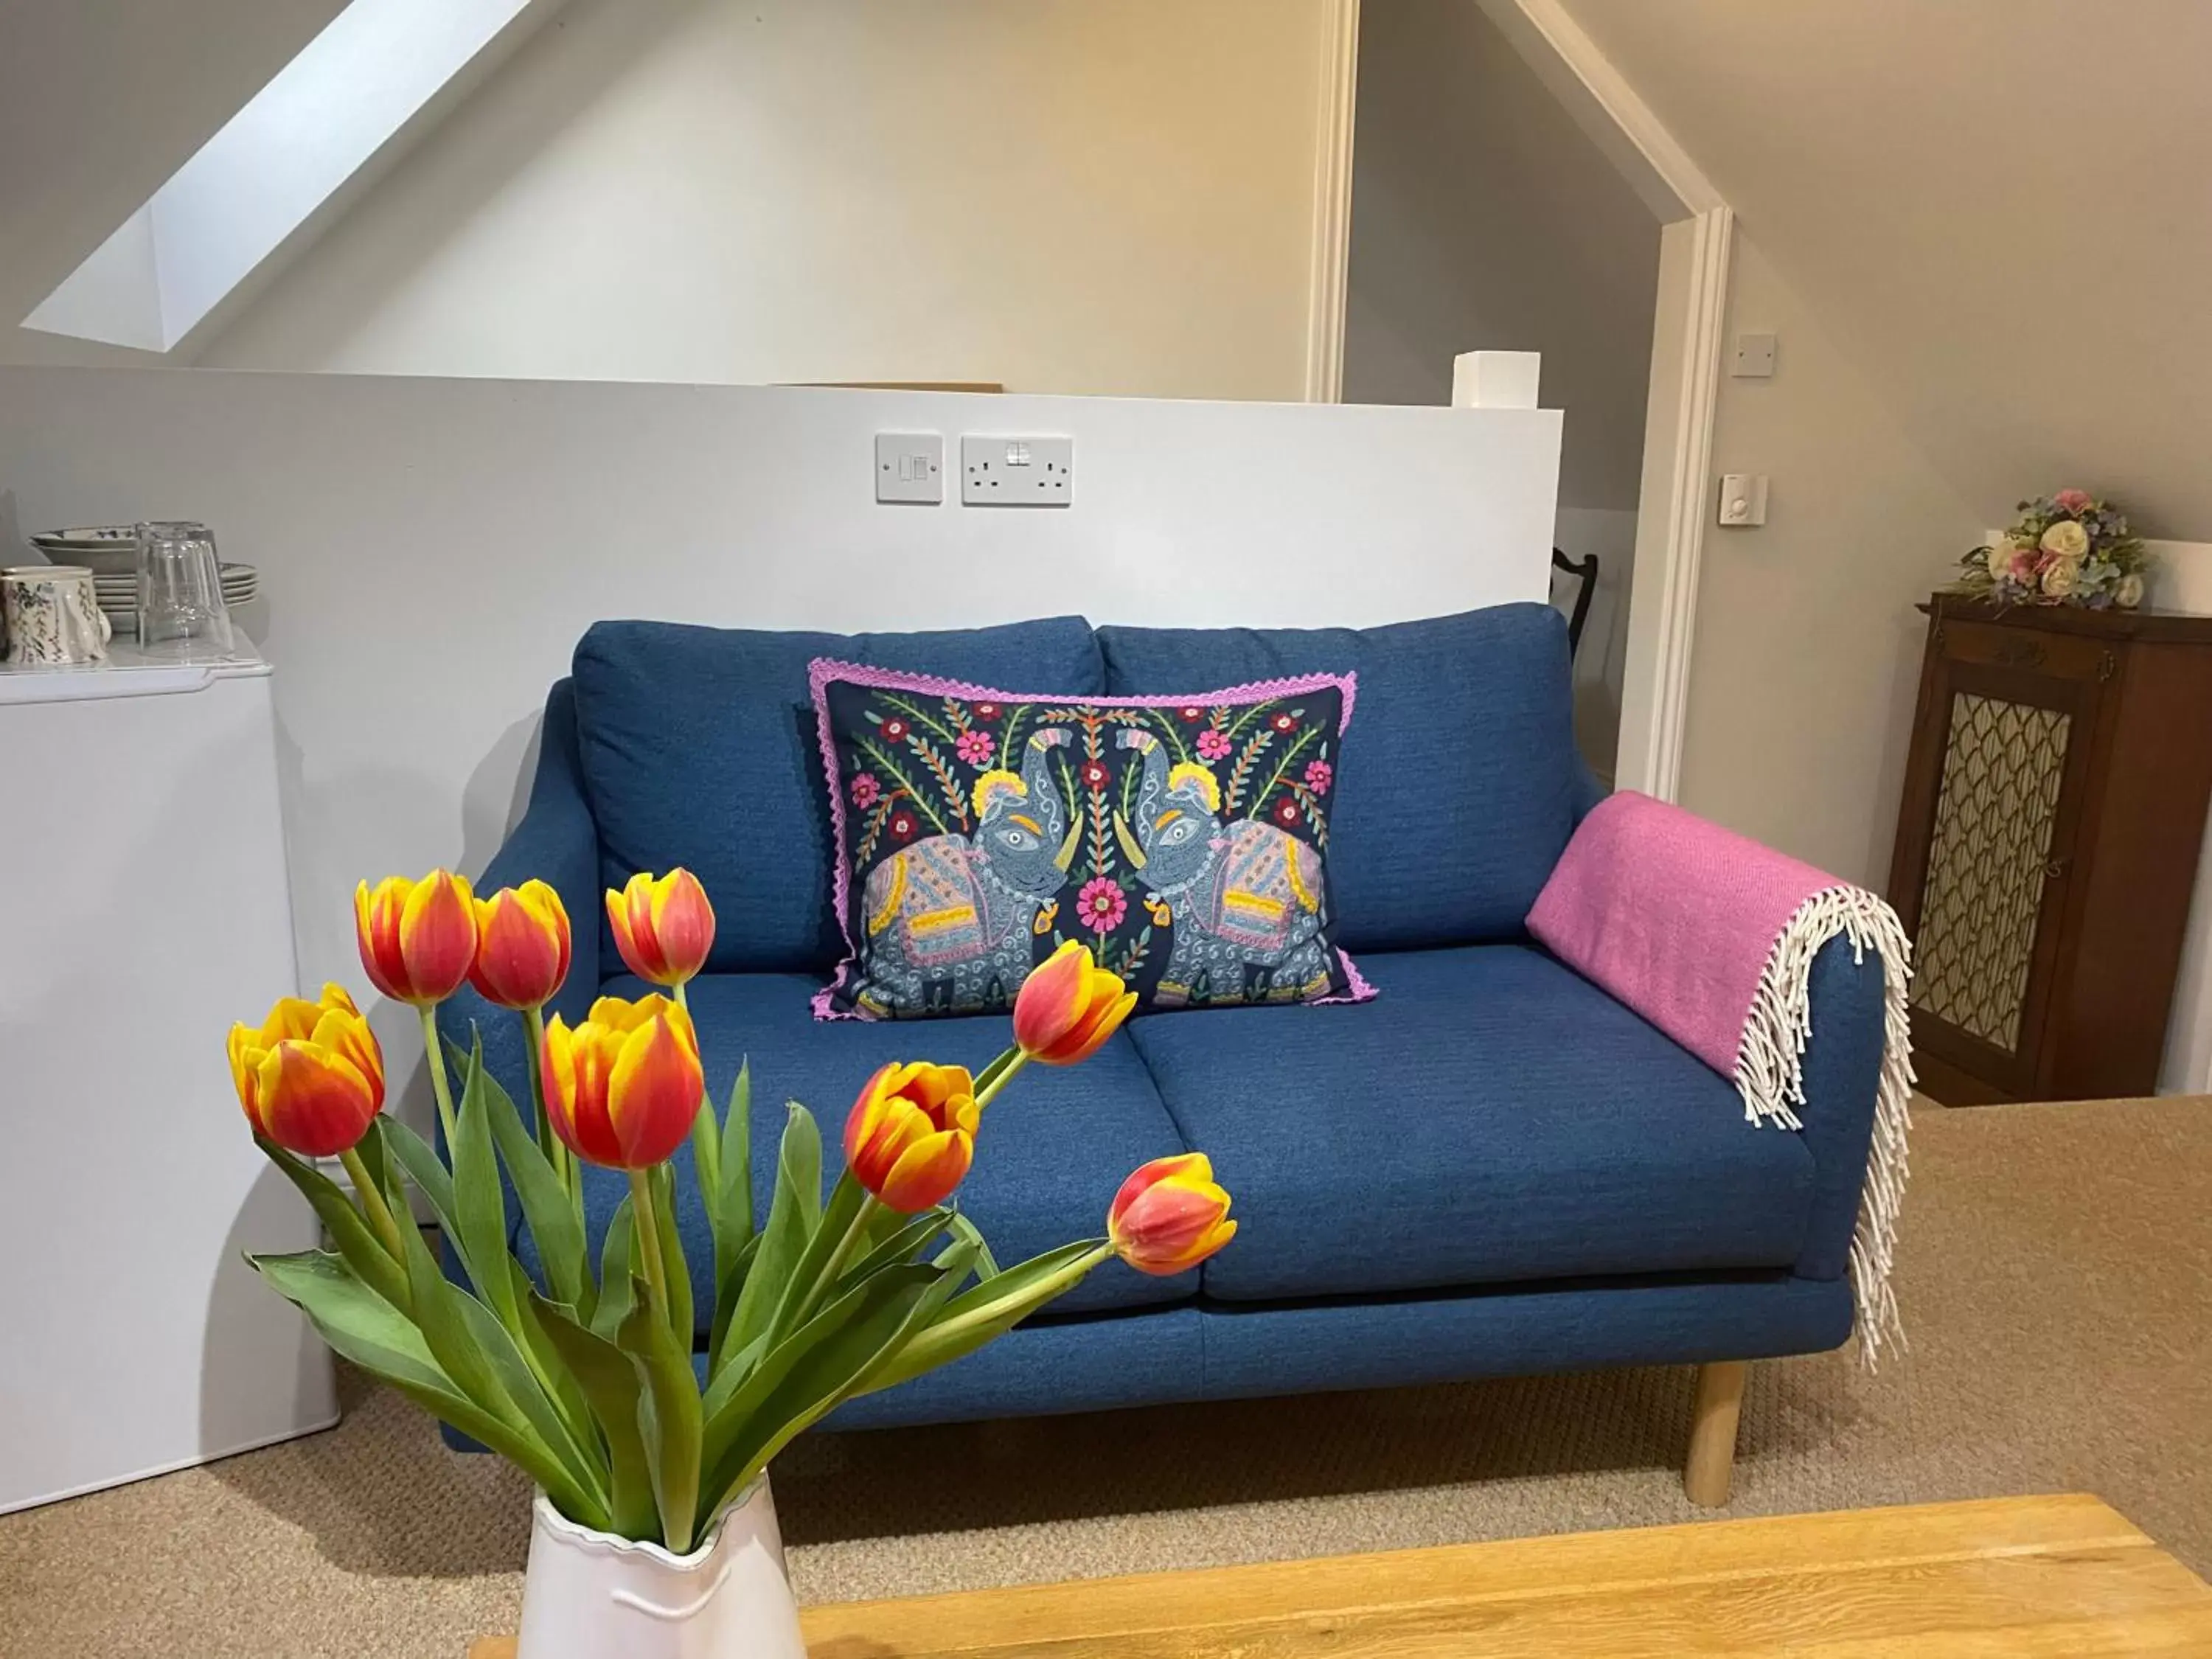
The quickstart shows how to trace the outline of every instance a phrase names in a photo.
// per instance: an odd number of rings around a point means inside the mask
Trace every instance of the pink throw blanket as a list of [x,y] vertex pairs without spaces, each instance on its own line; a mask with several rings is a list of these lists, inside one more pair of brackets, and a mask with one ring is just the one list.
[[1911,1072],[1905,993],[1910,948],[1893,911],[1878,896],[1649,796],[1625,791],[1603,800],[1585,817],[1527,919],[1529,933],[1559,957],[1737,1085],[1749,1122],[1800,1127],[1795,1107],[1804,1103],[1801,1057],[1812,1025],[1808,973],[1818,950],[1838,935],[1850,939],[1856,959],[1875,949],[1886,975],[1885,1047],[1869,1172],[1850,1253],[1863,1353],[1871,1364],[1883,1340],[1902,1337],[1888,1279],[1905,1172]]

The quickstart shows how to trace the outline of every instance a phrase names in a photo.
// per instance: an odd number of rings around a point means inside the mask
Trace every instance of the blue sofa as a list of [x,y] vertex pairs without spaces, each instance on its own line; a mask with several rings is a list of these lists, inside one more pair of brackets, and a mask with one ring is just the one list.
[[[577,927],[573,971],[556,1007],[574,1022],[601,991],[639,995],[605,933],[601,892],[641,869],[689,866],[715,902],[720,933],[691,1000],[717,1100],[747,1054],[754,1073],[755,1180],[764,1204],[786,1099],[806,1102],[833,1137],[860,1083],[891,1057],[982,1064],[1006,1039],[1003,1017],[894,1024],[815,1022],[807,1006],[842,949],[830,905],[830,832],[805,671],[821,654],[1027,691],[1175,695],[1313,671],[1357,671],[1358,705],[1342,752],[1330,877],[1345,944],[1381,994],[1363,1006],[1257,1007],[1140,1015],[1081,1067],[1030,1070],[991,1112],[962,1201],[1006,1262],[1100,1229],[1106,1199],[1138,1163],[1189,1147],[1206,1151],[1235,1200],[1238,1238],[1197,1273],[1157,1280],[1112,1263],[1012,1336],[942,1370],[843,1407],[830,1421],[855,1428],[1653,1363],[1735,1361],[1827,1349],[1846,1340],[1854,1313],[1845,1262],[1870,1139],[1882,1033],[1881,968],[1837,941],[1816,962],[1802,1132],[1752,1127],[1733,1085],[1530,941],[1522,921],[1595,791],[1572,745],[1566,629],[1555,611],[1528,604],[1361,630],[1095,629],[1074,617],[957,632],[840,636],[620,622],[593,626],[549,698],[528,811],[481,879],[484,890],[537,875],[556,885]],[[441,1012],[449,1036],[481,1027],[490,1064],[526,1098],[517,1023],[465,993]],[[696,1273],[711,1261],[686,1149],[678,1155],[681,1224]],[[586,1214],[596,1237],[623,1190],[619,1176],[592,1171]]]

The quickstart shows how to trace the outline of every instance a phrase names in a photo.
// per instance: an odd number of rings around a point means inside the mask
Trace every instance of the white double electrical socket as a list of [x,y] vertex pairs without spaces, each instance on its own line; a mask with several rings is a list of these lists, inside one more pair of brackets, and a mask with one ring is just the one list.
[[1066,436],[1006,436],[969,434],[961,439],[962,502],[972,506],[1066,507],[1072,501],[1073,439]]

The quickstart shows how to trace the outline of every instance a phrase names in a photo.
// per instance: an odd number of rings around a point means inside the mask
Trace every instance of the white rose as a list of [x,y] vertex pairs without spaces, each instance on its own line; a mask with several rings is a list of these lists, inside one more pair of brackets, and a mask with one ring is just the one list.
[[2115,603],[2122,609],[2132,609],[2139,606],[2145,594],[2145,584],[2141,574],[2132,573],[2123,576],[2115,592]]
[[2043,550],[2062,559],[2078,559],[2087,554],[2089,544],[2088,536],[2080,523],[2072,520],[2061,520],[2053,523],[2043,532],[2039,544]]
[[2073,594],[2078,585],[2081,565],[2080,559],[2069,557],[2054,558],[2042,574],[2040,585],[2044,592],[2051,598],[2063,599]]
[[2009,538],[2004,538],[1984,549],[1986,570],[1993,581],[2004,580],[2009,576],[2013,561],[2019,550],[2018,544]]

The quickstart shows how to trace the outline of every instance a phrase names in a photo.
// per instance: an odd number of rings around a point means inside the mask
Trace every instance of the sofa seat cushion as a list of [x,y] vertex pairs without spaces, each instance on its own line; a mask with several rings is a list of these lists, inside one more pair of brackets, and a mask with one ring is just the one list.
[[[1073,1240],[1102,1236],[1106,1206],[1127,1173],[1149,1159],[1187,1150],[1127,1034],[1121,1034],[1076,1067],[1030,1066],[984,1114],[973,1166],[957,1201],[981,1229],[1000,1265],[1007,1267]],[[823,1132],[825,1186],[842,1167],[841,1139],[847,1111],[867,1078],[887,1060],[925,1058],[980,1069],[1006,1044],[1011,1027],[1004,1016],[934,1021],[926,1027],[884,1023],[814,1021],[808,1008],[812,980],[796,975],[703,975],[688,990],[713,1098],[725,1107],[740,1061],[750,1058],[753,1182],[757,1219],[766,1218],[787,1100],[808,1107]],[[1060,1314],[1187,1300],[1198,1291],[1198,1273],[1155,1279],[1109,1261],[1052,1306]],[[676,1155],[680,1231],[694,1279],[701,1330],[710,1318],[711,1240],[687,1142]],[[620,1171],[586,1168],[586,1221],[595,1252],[628,1182]],[[605,985],[605,994],[635,999],[653,988],[625,976]],[[525,1236],[525,1266],[536,1269]]]
[[1687,1270],[1789,1267],[1799,1253],[1809,1218],[1814,1164],[1796,1133],[1748,1124],[1734,1086],[1602,992],[1531,946],[1496,945],[1370,956],[1361,966],[1382,994],[1365,1006],[1237,1009],[1206,1020],[1140,1018],[1127,1028],[1189,1146],[1210,1154],[1241,1225],[1236,1240],[1202,1269],[1209,1297],[1253,1301]]
[[702,882],[720,921],[708,964],[716,972],[826,969],[840,955],[840,936],[830,903],[830,833],[806,665],[819,655],[993,684],[1044,687],[1077,696],[1103,691],[1103,669],[1090,625],[1076,616],[1000,626],[933,633],[856,635],[726,629],[650,622],[600,622],[576,646],[574,673],[580,766],[599,836],[602,879],[617,888],[634,872],[688,866]]
[[1586,779],[1575,750],[1565,622],[1549,605],[1520,604],[1362,629],[1150,629],[1109,626],[1097,630],[1110,695],[1182,696],[1201,688],[1319,672],[1357,674],[1356,728],[1343,750],[1329,848],[1332,891],[1341,921],[1339,944],[1353,953],[1524,939],[1523,921],[1572,834]]

